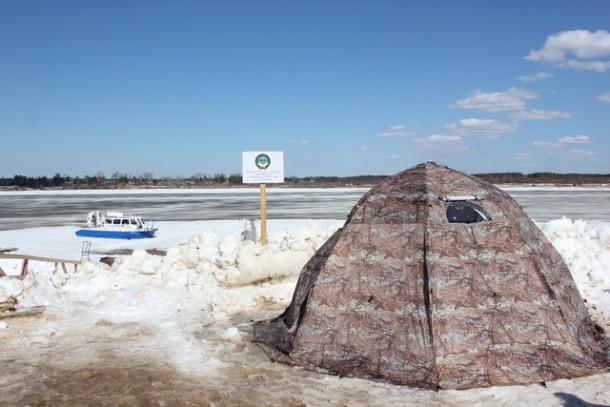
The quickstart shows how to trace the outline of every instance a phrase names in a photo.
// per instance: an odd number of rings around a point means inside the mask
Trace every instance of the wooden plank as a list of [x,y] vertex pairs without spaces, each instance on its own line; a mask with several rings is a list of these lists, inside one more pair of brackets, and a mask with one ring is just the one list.
[[20,276],[22,280],[25,276],[26,276],[28,271],[28,267],[29,259],[23,259],[22,264]]
[[74,260],[68,259],[54,258],[38,256],[24,254],[20,254],[0,253],[0,258],[15,259],[19,259],[37,261],[50,262],[54,263],[58,262],[72,264],[82,264],[82,260]]
[[44,313],[44,306],[35,306],[30,308],[24,308],[12,311],[7,311],[0,313],[0,317],[3,319],[17,318],[24,317],[30,317],[39,316]]

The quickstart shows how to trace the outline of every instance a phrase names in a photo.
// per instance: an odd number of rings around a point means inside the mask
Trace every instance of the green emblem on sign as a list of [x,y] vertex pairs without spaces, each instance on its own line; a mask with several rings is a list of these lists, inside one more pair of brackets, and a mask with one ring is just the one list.
[[255,160],[255,164],[259,169],[263,170],[267,169],[270,165],[271,161],[269,156],[266,154],[260,154],[256,156]]

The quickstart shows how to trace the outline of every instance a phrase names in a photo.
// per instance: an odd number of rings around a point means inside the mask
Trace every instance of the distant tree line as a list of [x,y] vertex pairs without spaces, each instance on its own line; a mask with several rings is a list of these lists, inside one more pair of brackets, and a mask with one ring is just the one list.
[[300,185],[314,184],[322,186],[326,185],[330,186],[343,185],[341,186],[360,185],[374,185],[388,177],[385,175],[361,175],[357,176],[348,176],[344,177],[334,176],[320,176],[298,177],[285,177],[285,183],[289,184]]
[[474,174],[478,177],[488,182],[495,184],[531,184],[535,185],[542,184],[573,185],[573,186],[591,184],[610,184],[610,174],[589,174],[567,173],[539,172],[525,174],[518,172],[509,172],[507,173],[490,173]]
[[[242,175],[238,173],[227,175],[220,173],[210,175],[203,173],[198,173],[188,178],[179,176],[155,178],[150,172],[135,176],[115,172],[108,178],[99,171],[96,175],[83,177],[62,175],[58,173],[50,178],[45,176],[31,177],[16,175],[11,178],[0,178],[0,188],[7,189],[52,189],[97,189],[130,188],[186,188],[199,187],[242,186]],[[540,172],[525,174],[518,172],[508,172],[506,173],[483,173],[474,175],[492,184],[567,185],[610,184],[610,174],[588,174]],[[361,175],[341,177],[337,176],[285,177],[284,185],[295,186],[314,186],[323,187],[346,186],[369,186],[374,185],[386,178],[386,175]]]
[[179,176],[166,176],[159,178],[154,178],[151,172],[146,172],[138,176],[127,175],[116,171],[109,178],[99,171],[96,175],[92,176],[87,175],[82,177],[57,174],[50,178],[46,176],[28,177],[21,175],[16,175],[11,178],[0,178],[0,188],[20,188],[43,189],[51,188],[66,189],[102,189],[148,187],[168,187],[173,188],[199,186],[236,185],[242,183],[242,174],[234,174],[227,176],[221,173],[210,175],[199,173],[188,178]]

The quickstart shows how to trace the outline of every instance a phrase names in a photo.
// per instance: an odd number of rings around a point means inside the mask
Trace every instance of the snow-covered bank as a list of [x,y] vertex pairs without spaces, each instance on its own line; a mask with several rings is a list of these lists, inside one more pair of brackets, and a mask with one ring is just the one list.
[[[94,241],[92,249],[97,257],[133,249],[131,255],[118,255],[113,267],[94,260],[77,269],[53,273],[53,263],[30,262],[30,273],[23,281],[0,277],[0,303],[13,296],[21,311],[36,311],[18,318],[0,318],[0,339],[4,344],[0,352],[0,405],[42,404],[57,405],[140,405],[152,400],[158,405],[403,405],[407,402],[435,406],[532,405],[559,406],[577,403],[610,404],[610,374],[530,386],[435,392],[361,380],[327,376],[273,363],[251,340],[251,321],[276,316],[289,304],[299,271],[312,254],[343,223],[342,221],[269,221],[269,242],[265,248],[253,242],[252,224],[244,221],[170,222],[161,226],[160,238],[137,241]],[[608,330],[610,319],[610,225],[562,219],[538,224],[566,260],[596,320]],[[79,257],[81,241],[73,235],[73,228],[63,227],[0,232],[0,247],[17,247],[21,253]],[[20,263],[15,260],[0,260],[0,267],[9,274],[18,274]]]
[[540,224],[538,225],[560,253],[569,267],[576,282],[582,297],[587,301],[589,309],[594,317],[605,325],[606,330],[610,332],[609,326],[610,318],[610,225],[605,222],[585,222],[580,220],[574,221],[570,219],[564,218]]

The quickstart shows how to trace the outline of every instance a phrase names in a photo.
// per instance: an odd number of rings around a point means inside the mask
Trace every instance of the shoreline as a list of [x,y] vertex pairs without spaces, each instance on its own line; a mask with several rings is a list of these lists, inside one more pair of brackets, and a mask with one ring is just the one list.
[[[103,188],[99,187],[91,188],[69,188],[65,187],[57,188],[39,188],[17,187],[0,187],[0,192],[61,192],[90,191],[118,192],[121,191],[178,191],[201,190],[221,190],[260,189],[258,184],[240,185],[217,185],[195,186],[150,186],[146,187],[138,186],[111,186]],[[610,184],[602,183],[581,184],[567,183],[563,184],[553,183],[502,183],[493,185],[501,189],[527,188],[530,189],[585,189],[589,190],[594,189],[599,189],[601,190],[610,189]],[[301,185],[295,184],[283,185],[285,184],[266,184],[267,189],[301,189],[305,190],[310,189],[370,189],[377,184],[352,184],[340,185],[318,184]]]

